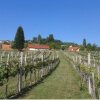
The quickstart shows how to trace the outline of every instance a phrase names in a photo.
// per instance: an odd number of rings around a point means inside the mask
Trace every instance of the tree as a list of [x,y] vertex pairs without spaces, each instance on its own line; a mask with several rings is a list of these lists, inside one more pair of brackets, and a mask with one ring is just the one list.
[[38,36],[38,43],[41,44],[42,40],[42,38],[40,34]]
[[61,49],[61,45],[56,43],[57,42],[51,42],[47,44],[49,45],[51,49]]
[[25,41],[23,28],[20,26],[19,26],[16,33],[15,37],[14,44],[13,48],[18,49],[20,52],[24,47],[24,45]]
[[33,37],[33,38],[32,42],[35,43],[39,42],[38,41],[38,38],[37,37]]
[[47,42],[54,42],[54,39],[53,34],[50,34],[48,38],[47,36]]
[[64,50],[66,49],[66,46],[61,46],[61,49]]
[[86,44],[86,39],[83,39],[83,45],[84,49],[86,49],[87,43]]
[[92,47],[91,43],[88,43],[87,46],[87,51],[92,51]]
[[92,50],[94,51],[97,50],[97,45],[94,43],[92,46]]

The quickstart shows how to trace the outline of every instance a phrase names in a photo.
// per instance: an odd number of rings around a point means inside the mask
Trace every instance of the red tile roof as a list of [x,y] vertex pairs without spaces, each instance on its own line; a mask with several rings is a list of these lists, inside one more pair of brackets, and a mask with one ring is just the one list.
[[47,45],[41,45],[37,44],[33,45],[34,44],[28,44],[28,48],[41,49],[49,49],[51,48]]

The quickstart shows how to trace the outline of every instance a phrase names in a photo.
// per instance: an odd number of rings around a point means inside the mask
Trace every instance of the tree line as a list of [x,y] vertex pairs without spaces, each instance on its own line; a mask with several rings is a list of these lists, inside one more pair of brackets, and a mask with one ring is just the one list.
[[50,48],[55,49],[60,49],[61,47],[62,41],[58,40],[54,38],[53,34],[48,34],[50,35],[45,38],[43,38],[40,34],[36,37],[33,37],[32,40],[26,40],[26,43],[41,44],[45,44],[50,46]]
[[12,44],[12,48],[14,49],[18,49],[20,52],[23,48],[27,48],[28,43],[39,44],[45,44],[49,45],[51,49],[60,49],[61,47],[62,41],[58,40],[54,38],[53,34],[51,34],[47,37],[46,38],[42,38],[42,37],[39,33],[38,37],[33,37],[33,39],[31,40],[25,40],[23,28],[20,26],[19,26],[16,33],[15,38]]
[[99,48],[95,43],[91,44],[92,43],[87,43],[86,39],[83,39],[83,43],[84,44],[80,45],[80,50],[85,51],[99,51],[100,50],[100,46]]
[[53,35],[54,34],[48,34],[50,35],[45,38],[43,38],[40,34],[36,37],[34,37],[30,40],[25,40],[24,32],[22,27],[20,26],[19,26],[16,33],[14,41],[12,43],[12,48],[17,49],[20,51],[24,48],[27,48],[28,43],[37,44],[44,44],[49,45],[51,49],[63,49],[61,50],[67,49],[70,45],[75,46],[81,47],[80,48],[80,50],[85,51],[96,51],[100,50],[100,47],[99,47],[94,43],[95,44],[87,43],[86,39],[83,39],[83,44],[81,45],[76,44],[78,43],[68,42],[63,42],[60,40],[55,39]]

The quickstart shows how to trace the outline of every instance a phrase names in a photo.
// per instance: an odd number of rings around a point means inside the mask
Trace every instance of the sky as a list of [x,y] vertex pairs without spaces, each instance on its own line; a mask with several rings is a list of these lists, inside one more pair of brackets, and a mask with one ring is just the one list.
[[14,40],[14,39],[18,26],[22,26],[24,31],[25,37],[25,39],[31,39],[39,34],[41,34],[41,36],[45,38],[46,37],[50,34],[53,34],[55,38],[55,39],[59,39],[63,41],[64,42],[74,42],[80,44],[81,44],[84,38],[86,38],[87,42],[90,43],[96,43],[99,47],[100,45],[100,4],[100,0],[0,0],[0,40]]

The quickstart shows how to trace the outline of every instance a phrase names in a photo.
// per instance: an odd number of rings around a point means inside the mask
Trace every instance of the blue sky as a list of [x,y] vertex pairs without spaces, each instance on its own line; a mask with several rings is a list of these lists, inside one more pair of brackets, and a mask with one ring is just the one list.
[[13,40],[15,36],[16,31],[18,26],[22,26],[24,30],[26,40],[27,39],[31,39],[39,34],[41,34],[43,38],[44,37],[48,36],[48,34],[54,34],[54,37],[63,41],[70,42],[75,42],[81,44],[84,37],[85,38],[87,39],[87,42],[95,43],[100,46],[100,22],[100,0],[0,0],[0,40],[5,40],[5,39],[9,40]]

